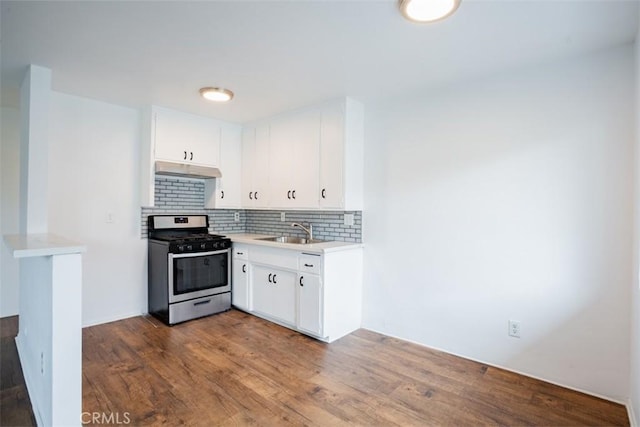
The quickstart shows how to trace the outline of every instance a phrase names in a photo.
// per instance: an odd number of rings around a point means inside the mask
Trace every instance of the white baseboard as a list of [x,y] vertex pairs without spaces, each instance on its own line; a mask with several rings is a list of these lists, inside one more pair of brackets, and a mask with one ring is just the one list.
[[44,424],[41,413],[39,409],[41,405],[39,401],[33,385],[34,383],[32,379],[34,375],[29,366],[24,360],[26,351],[23,347],[22,341],[19,334],[15,339],[15,341],[22,370],[33,413],[38,426],[43,426]]
[[470,357],[466,355],[457,354],[450,351],[430,346],[404,338],[396,336],[369,328],[363,328],[377,333],[415,344],[420,346],[438,351],[458,357],[469,360],[489,366],[497,368],[551,384],[571,390],[585,394],[625,406],[627,406],[627,402],[614,398],[596,393],[591,391],[585,390],[564,384],[541,377],[536,376],[529,373],[519,371],[512,368],[506,367]]
[[148,313],[144,312],[137,311],[135,312],[121,313],[106,317],[97,319],[92,319],[88,321],[83,323],[82,327],[84,328],[98,325],[112,322],[134,317],[146,315]]
[[631,399],[629,399],[626,405],[628,415],[631,427],[640,427],[640,426],[636,417]]

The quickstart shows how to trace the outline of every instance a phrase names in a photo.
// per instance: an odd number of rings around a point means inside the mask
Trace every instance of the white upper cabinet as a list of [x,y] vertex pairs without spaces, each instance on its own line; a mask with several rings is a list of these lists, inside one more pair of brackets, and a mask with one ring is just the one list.
[[316,111],[310,111],[283,117],[272,122],[270,128],[270,147],[269,154],[270,158],[269,179],[271,190],[270,206],[276,208],[313,208],[318,206],[318,198],[320,127],[320,113]]
[[[207,182],[207,190],[205,196],[205,206],[211,208],[222,208],[229,209],[241,207],[242,185],[241,187],[242,175],[242,128],[239,126],[223,126],[221,130],[221,135],[219,159],[219,168],[223,177],[214,180],[215,184],[215,194],[211,194],[209,187],[212,183]],[[212,196],[216,197],[214,201],[210,200]]]
[[194,164],[215,167],[219,165],[221,129],[220,123],[216,120],[159,107],[153,107],[152,112],[154,148],[154,156],[156,160],[162,160],[179,163]]
[[242,132],[242,182],[241,203],[244,208],[268,208],[270,192],[269,183],[269,166],[270,162],[269,151],[269,125],[262,125],[254,127],[245,127]]
[[364,126],[363,105],[351,99],[347,98],[339,102],[330,104],[322,108],[320,149],[319,196],[319,208],[326,209],[362,210],[363,206]]
[[157,160],[219,168],[223,178],[205,180],[205,208],[291,209],[363,210],[363,153],[364,117],[362,104],[347,98],[286,113],[241,127],[229,123],[155,106],[146,110],[149,118],[143,121],[141,196],[143,206],[154,206],[154,167]]
[[[259,122],[259,127],[253,126],[246,127],[243,139],[243,187],[242,206],[247,208],[363,210],[363,105],[348,98],[339,100],[287,113]],[[262,143],[257,145],[258,134],[262,135]],[[256,174],[262,178],[256,181]],[[260,127],[267,130],[259,132]]]
[[322,111],[321,124],[321,140],[319,154],[319,203],[321,208],[335,208],[340,210],[344,205],[344,128],[345,109],[343,104],[339,104],[334,106],[326,108]]
[[160,161],[219,168],[224,178],[205,179],[205,202],[203,208],[239,208],[241,204],[240,194],[241,168],[241,126],[218,120],[156,106],[150,106],[143,109],[141,149],[141,171],[140,190],[142,206],[155,206],[155,170],[156,161]]

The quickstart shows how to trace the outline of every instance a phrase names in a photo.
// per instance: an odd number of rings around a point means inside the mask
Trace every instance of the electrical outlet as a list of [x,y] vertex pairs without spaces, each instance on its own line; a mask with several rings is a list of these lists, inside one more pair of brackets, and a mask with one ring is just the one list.
[[105,218],[106,223],[113,223],[114,221],[114,215],[112,211],[108,211],[106,215],[106,220]]
[[519,321],[511,320],[509,322],[509,329],[508,333],[510,337],[520,338],[521,330],[521,326]]
[[285,222],[286,220],[285,212],[281,212],[280,218],[281,222]]
[[345,214],[344,217],[344,225],[349,226],[353,226],[354,224],[354,214]]
[[235,212],[234,215],[234,220],[235,222],[239,222],[240,220],[240,214],[239,212]]

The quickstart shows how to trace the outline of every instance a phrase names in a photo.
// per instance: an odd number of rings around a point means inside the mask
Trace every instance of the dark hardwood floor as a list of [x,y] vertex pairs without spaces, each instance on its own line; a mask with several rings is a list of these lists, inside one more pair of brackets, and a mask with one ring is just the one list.
[[31,405],[20,364],[15,341],[15,337],[18,331],[18,316],[13,316],[0,319],[0,426],[34,426],[36,425],[31,408]]
[[[625,407],[543,382],[368,331],[361,330],[329,345],[238,311],[232,311],[168,328],[151,317],[139,317],[83,329],[83,420],[103,424],[212,426],[217,425],[311,425],[416,426],[538,425],[542,426],[629,425]],[[4,387],[1,412],[24,412],[25,399],[4,400]],[[15,377],[20,377],[18,362],[8,362],[16,372]],[[18,419],[9,414],[1,423]]]

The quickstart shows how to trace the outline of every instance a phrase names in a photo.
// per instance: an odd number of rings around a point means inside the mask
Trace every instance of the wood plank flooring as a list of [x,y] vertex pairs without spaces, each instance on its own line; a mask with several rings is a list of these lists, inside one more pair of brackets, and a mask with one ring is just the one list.
[[34,426],[36,425],[31,408],[31,405],[20,364],[15,341],[15,337],[18,331],[18,316],[13,316],[0,319],[0,426]]
[[[139,317],[83,329],[83,400],[84,422],[95,416],[111,417],[111,423],[129,421],[131,425],[243,426],[248,425],[273,426],[299,425],[322,426],[356,425],[367,426],[419,426],[538,425],[542,426],[629,425],[626,410],[623,406],[509,372],[364,330],[359,331],[328,345],[236,310],[168,328],[151,317]],[[94,424],[106,424],[103,417]],[[3,400],[2,413],[7,409]]]

